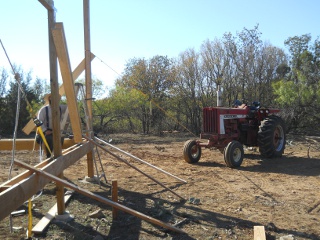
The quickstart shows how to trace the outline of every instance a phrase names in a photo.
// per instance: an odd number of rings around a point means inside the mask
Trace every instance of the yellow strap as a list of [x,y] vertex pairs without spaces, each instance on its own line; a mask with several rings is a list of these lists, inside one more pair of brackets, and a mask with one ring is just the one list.
[[41,127],[40,125],[39,127],[37,127],[38,132],[39,132],[42,139],[45,145],[50,153],[51,155],[52,153],[48,144],[45,137]]
[[27,235],[28,239],[31,238],[32,228],[32,203],[31,199],[29,199],[28,204],[28,228]]

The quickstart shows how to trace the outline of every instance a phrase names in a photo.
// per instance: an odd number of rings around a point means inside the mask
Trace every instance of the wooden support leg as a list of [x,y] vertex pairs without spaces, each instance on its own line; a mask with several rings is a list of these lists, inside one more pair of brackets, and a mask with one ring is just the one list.
[[[117,182],[118,181],[114,180],[112,182],[112,201],[117,202],[118,202],[118,189]],[[117,219],[118,215],[118,209],[114,207],[112,209],[112,215],[113,219]]]
[[[59,215],[63,215],[65,213],[65,209],[64,194],[64,185],[60,183],[57,182],[56,184],[57,192],[56,190],[57,202],[57,214]],[[63,179],[64,175],[63,172],[57,176],[60,178]]]
[[92,151],[88,153],[87,154],[87,162],[88,176],[89,178],[93,178],[94,177],[94,173],[93,158],[93,153]]

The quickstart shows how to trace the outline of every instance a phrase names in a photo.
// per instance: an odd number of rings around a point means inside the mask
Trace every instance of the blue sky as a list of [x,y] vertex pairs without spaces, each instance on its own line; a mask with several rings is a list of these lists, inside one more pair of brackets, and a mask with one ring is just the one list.
[[[266,1],[250,0],[116,0],[90,0],[91,30],[91,51],[103,61],[96,59],[92,61],[92,74],[104,82],[109,88],[113,86],[114,81],[122,72],[127,61],[135,57],[148,59],[157,55],[164,55],[170,57],[177,57],[182,52],[189,48],[193,48],[198,51],[202,43],[208,39],[222,38],[224,33],[231,32],[234,36],[244,28],[253,29],[255,25],[259,24],[259,29],[262,34],[261,39],[281,48],[285,48],[283,43],[289,37],[310,33],[313,41],[320,33],[320,13],[319,15],[320,1],[316,0],[303,1],[293,0],[270,0]],[[34,75],[45,79],[49,78],[47,11],[38,0],[11,0],[0,2],[0,37],[12,62],[21,66],[26,71],[32,70]],[[83,0],[54,0],[56,10],[56,22],[63,22],[72,69],[84,58],[83,15]],[[2,49],[0,49],[0,67],[11,69]],[[111,70],[108,66],[116,71]]]

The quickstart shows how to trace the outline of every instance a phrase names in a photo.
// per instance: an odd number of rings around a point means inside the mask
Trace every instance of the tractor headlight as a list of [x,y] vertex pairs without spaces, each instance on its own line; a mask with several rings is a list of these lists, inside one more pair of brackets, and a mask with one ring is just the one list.
[[269,110],[266,110],[267,115],[269,112]]

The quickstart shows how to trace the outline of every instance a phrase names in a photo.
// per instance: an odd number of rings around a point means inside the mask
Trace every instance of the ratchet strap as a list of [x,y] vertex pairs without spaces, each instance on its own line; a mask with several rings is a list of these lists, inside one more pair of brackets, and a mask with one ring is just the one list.
[[51,155],[52,153],[48,144],[45,137],[41,127],[42,123],[43,124],[39,119],[35,118],[33,120],[35,124],[37,127],[37,132],[40,134],[41,138],[49,152],[50,152]]

